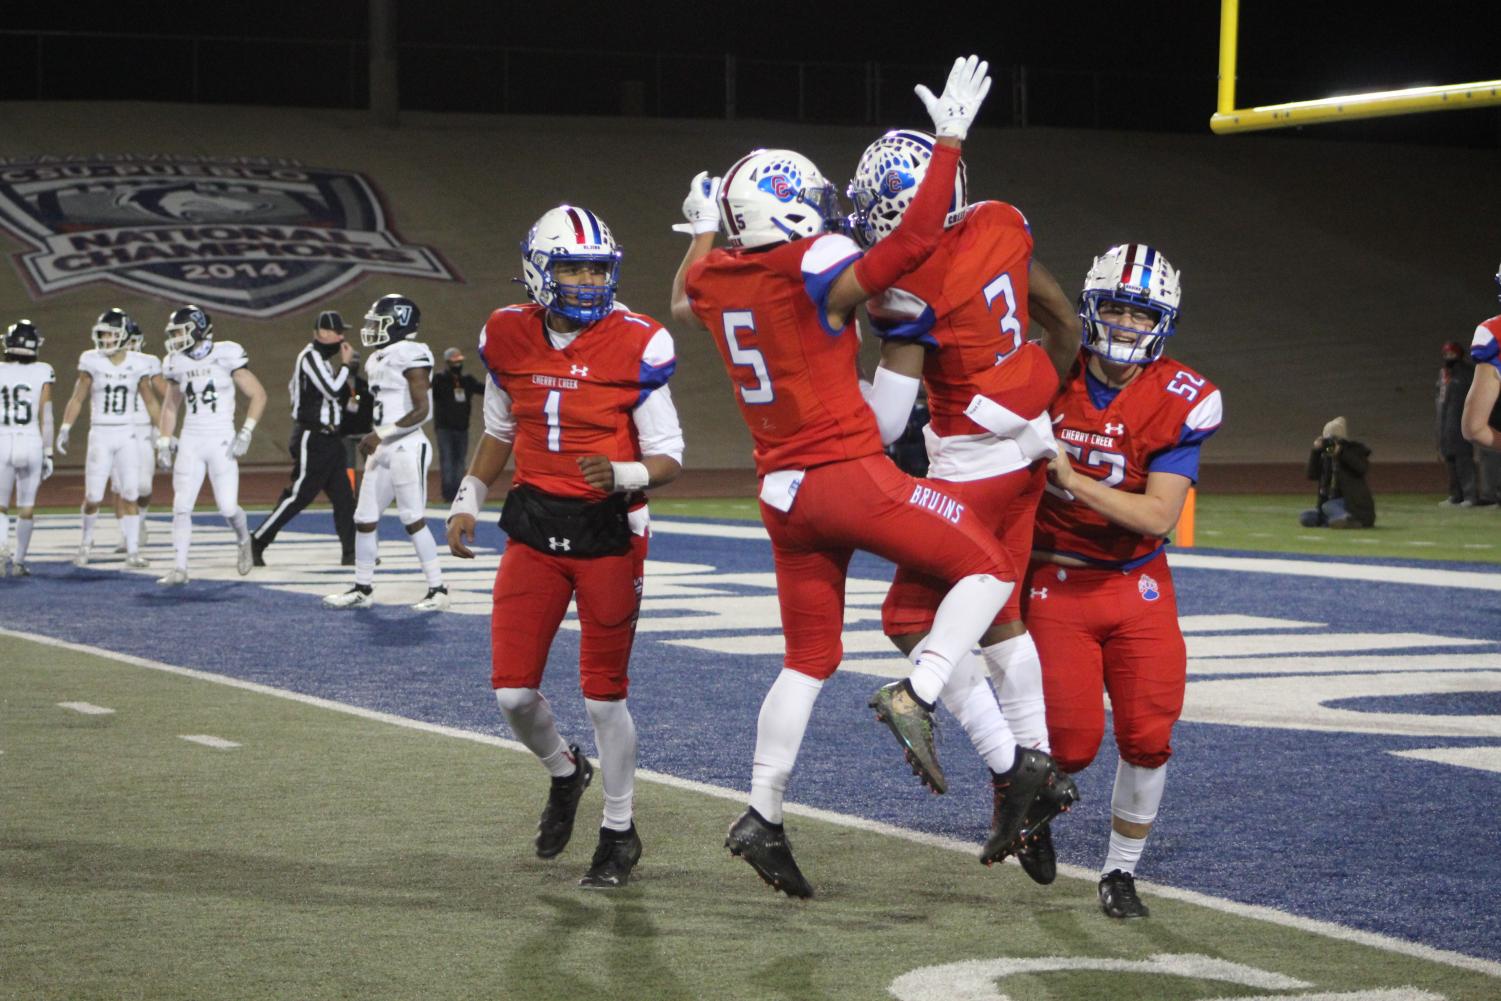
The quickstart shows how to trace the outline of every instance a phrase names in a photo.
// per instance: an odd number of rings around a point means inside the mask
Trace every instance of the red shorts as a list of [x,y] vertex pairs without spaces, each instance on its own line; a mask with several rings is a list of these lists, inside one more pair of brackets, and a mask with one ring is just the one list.
[[1065,771],[1080,771],[1093,760],[1104,733],[1103,693],[1109,692],[1119,756],[1133,765],[1156,769],[1171,756],[1170,732],[1182,709],[1186,684],[1186,649],[1179,625],[1174,586],[1165,554],[1159,553],[1153,560],[1131,572],[1058,566],[1052,563],[1032,563],[1023,588],[1022,613],[1041,657],[1047,720],[1053,756]]
[[1007,555],[985,524],[950,495],[951,483],[916,479],[900,471],[885,455],[878,455],[811,468],[805,473],[790,513],[761,504],[761,517],[771,537],[786,651],[785,666],[822,680],[832,675],[842,658],[845,583],[848,564],[856,549],[868,551],[935,577],[949,585],[969,575],[985,573],[1010,582],[1017,579]]
[[[1024,573],[1030,558],[1036,509],[1046,480],[1046,462],[1036,462],[1032,467],[985,479],[959,482],[939,481],[984,523],[990,526],[1006,551],[1018,579]],[[887,636],[920,635],[930,631],[938,608],[949,587],[945,581],[899,565],[882,608],[882,625]],[[1014,589],[994,622],[999,625],[1020,620],[1020,587]]]
[[633,536],[631,550],[623,555],[586,558],[548,555],[516,541],[507,542],[494,584],[491,630],[492,650],[492,688],[539,688],[551,645],[571,600],[576,596],[581,631],[580,650],[581,689],[586,698],[603,701],[626,699],[628,688],[628,665],[641,600],[644,563],[649,545],[646,536]]

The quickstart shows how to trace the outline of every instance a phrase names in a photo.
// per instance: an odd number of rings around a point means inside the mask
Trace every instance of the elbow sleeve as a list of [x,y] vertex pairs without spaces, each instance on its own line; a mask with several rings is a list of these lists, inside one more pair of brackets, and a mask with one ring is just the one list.
[[900,438],[908,423],[917,395],[920,384],[920,379],[899,374],[883,368],[877,368],[867,401],[875,415],[883,445],[888,445]]

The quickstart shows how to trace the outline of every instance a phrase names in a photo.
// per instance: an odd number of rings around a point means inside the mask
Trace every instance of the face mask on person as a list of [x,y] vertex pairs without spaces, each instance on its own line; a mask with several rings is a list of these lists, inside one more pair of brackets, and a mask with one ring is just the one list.
[[462,368],[462,362],[449,362],[447,367],[450,372],[457,374],[461,372]]
[[313,340],[313,346],[323,358],[330,358],[339,352],[342,342],[337,342],[327,343],[317,340]]

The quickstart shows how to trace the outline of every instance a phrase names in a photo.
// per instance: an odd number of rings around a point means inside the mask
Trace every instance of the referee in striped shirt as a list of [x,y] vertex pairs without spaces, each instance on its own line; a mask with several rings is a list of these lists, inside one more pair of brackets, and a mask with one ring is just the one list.
[[283,527],[322,491],[332,504],[335,526],[342,546],[342,565],[354,564],[354,496],[346,471],[346,455],[339,429],[344,405],[353,388],[352,347],[344,338],[345,324],[338,311],[323,311],[317,319],[312,341],[299,352],[289,386],[294,427],[288,446],[294,463],[291,482],[283,491],[276,506],[252,533],[251,543],[254,566],[264,566],[263,553]]

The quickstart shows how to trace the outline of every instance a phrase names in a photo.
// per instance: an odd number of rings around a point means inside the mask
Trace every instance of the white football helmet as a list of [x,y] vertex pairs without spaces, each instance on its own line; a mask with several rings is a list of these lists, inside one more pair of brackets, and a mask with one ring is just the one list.
[[[848,189],[848,195],[854,210],[850,218],[850,227],[855,240],[868,249],[895,230],[912,201],[929,165],[936,140],[932,134],[916,130],[892,130],[873,142],[862,155]],[[964,217],[967,204],[967,182],[965,166],[961,159],[957,168],[953,196],[945,221],[945,227],[952,226]]]
[[[521,245],[523,256],[523,282],[531,298],[546,309],[583,324],[595,322],[612,312],[618,283],[622,252],[604,221],[588,209],[564,204],[550,210],[538,219]],[[563,262],[598,262],[607,266],[608,276],[602,284],[558,283],[553,267]]]
[[[1105,359],[1120,364],[1148,364],[1162,355],[1167,338],[1175,332],[1181,301],[1180,273],[1155,249],[1143,244],[1124,244],[1112,248],[1094,260],[1080,297],[1080,316],[1085,320],[1084,347]],[[1109,323],[1099,316],[1099,306],[1106,300],[1155,313],[1155,325],[1145,332]]]
[[91,330],[91,338],[95,348],[105,353],[112,353],[127,346],[130,336],[130,329],[134,324],[130,317],[122,310],[116,307],[108,310],[100,314]]
[[782,149],[757,149],[744,156],[727,171],[720,189],[721,221],[731,247],[756,248],[816,235],[837,228],[839,209],[837,192],[811,160],[793,151]]

